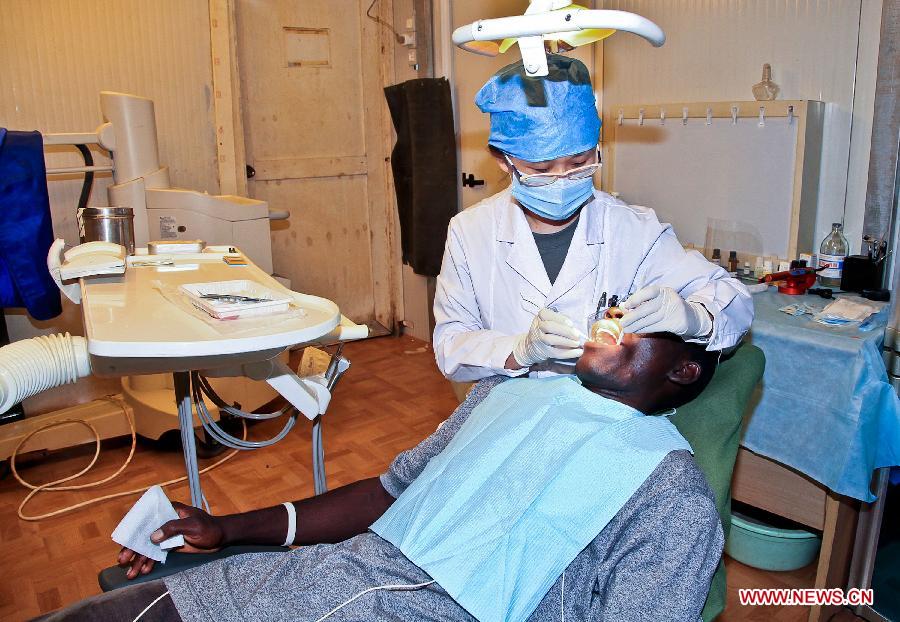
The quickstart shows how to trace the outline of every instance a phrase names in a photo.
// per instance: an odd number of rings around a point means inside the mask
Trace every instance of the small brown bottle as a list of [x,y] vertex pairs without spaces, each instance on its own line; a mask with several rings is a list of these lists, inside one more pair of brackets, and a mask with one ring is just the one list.
[[736,274],[738,270],[738,260],[737,256],[736,251],[729,251],[728,267],[729,273]]

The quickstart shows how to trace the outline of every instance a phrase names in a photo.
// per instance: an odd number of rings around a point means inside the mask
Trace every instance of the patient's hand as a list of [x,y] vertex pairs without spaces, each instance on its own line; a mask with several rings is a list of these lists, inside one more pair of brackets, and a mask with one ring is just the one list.
[[[151,541],[158,543],[177,535],[184,535],[186,545],[173,550],[191,553],[207,553],[216,551],[225,544],[224,532],[216,517],[200,509],[173,501],[173,506],[180,518],[166,523],[151,535]],[[142,555],[136,554],[133,550],[123,547],[118,556],[118,565],[129,566],[125,576],[130,580],[141,574],[148,574],[155,564],[154,560]]]

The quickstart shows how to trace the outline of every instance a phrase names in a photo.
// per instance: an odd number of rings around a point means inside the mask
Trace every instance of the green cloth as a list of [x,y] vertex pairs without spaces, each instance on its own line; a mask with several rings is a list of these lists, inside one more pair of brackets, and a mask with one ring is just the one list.
[[[679,408],[670,419],[694,449],[694,458],[714,493],[726,540],[730,530],[731,480],[740,438],[743,417],[754,389],[762,377],[765,364],[764,354],[759,348],[746,343],[741,345],[731,357],[721,362],[710,384],[695,400]],[[710,590],[702,614],[704,622],[715,619],[723,610],[726,602],[726,580],[724,563],[720,561],[719,566],[712,579]]]

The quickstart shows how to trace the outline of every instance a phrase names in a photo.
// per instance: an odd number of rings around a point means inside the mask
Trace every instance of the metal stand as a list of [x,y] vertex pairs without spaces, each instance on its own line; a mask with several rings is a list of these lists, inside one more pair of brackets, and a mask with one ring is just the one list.
[[324,456],[324,450],[322,442],[321,417],[320,415],[313,420],[312,433],[312,454],[314,485],[314,492],[316,496],[328,491],[326,479]]
[[173,372],[174,386],[176,398],[185,464],[191,497],[191,504],[196,507],[201,508],[207,503],[202,492],[196,451],[193,410],[191,396],[191,381],[189,372]]
[[[173,372],[176,401],[186,470],[191,496],[191,502],[195,507],[208,509],[208,504],[202,492],[196,452],[196,442],[194,434],[194,407],[196,406],[199,422],[210,436],[225,446],[241,450],[256,449],[272,445],[285,437],[294,426],[300,407],[312,422],[312,458],[315,495],[327,492],[324,451],[322,437],[322,415],[331,399],[331,392],[340,378],[350,366],[349,361],[341,356],[342,343],[332,356],[328,368],[319,380],[298,377],[286,366],[276,361],[266,378],[289,402],[278,411],[270,413],[257,413],[245,412],[226,403],[215,392],[204,377],[197,372]],[[250,441],[233,437],[216,424],[206,406],[204,396],[209,397],[222,413],[253,420],[265,420],[287,415],[288,419],[280,433],[265,441]]]
[[[850,575],[849,587],[864,588],[871,588],[881,526],[884,514],[890,472],[890,468],[879,468],[875,473],[873,484],[877,500],[870,504],[864,504],[857,529]],[[872,606],[860,605],[852,609],[855,614],[867,620],[874,622],[889,622]]]

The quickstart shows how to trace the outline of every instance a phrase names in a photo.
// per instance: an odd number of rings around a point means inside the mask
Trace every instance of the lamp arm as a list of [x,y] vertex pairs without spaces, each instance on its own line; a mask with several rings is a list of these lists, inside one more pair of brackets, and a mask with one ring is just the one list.
[[452,36],[453,43],[458,46],[474,41],[486,41],[518,37],[541,36],[552,33],[571,32],[589,29],[610,29],[632,33],[646,40],[655,47],[661,47],[665,41],[665,35],[661,28],[653,22],[643,17],[630,12],[610,10],[574,10],[572,11],[556,11],[492,19],[480,20],[456,29]]

